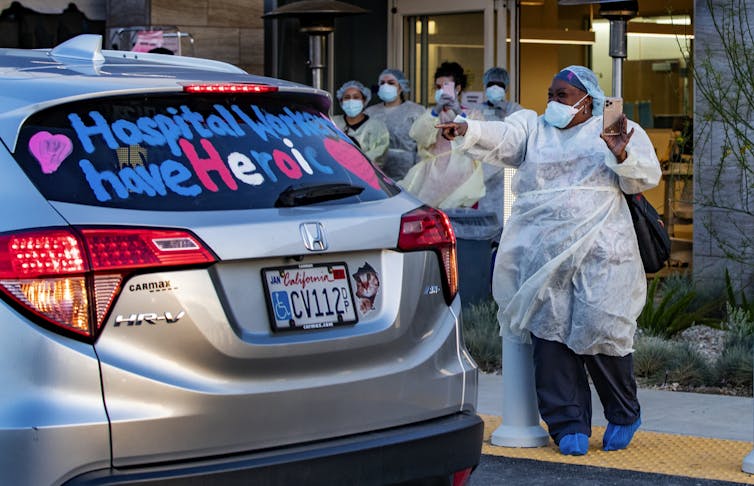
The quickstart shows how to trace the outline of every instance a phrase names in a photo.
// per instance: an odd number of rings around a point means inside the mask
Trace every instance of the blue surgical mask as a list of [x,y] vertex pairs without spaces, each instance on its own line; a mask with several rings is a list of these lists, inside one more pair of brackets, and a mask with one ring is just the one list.
[[354,117],[358,115],[362,111],[364,106],[362,100],[356,99],[347,99],[349,100],[344,100],[341,104],[342,109],[348,117]]
[[388,103],[394,101],[398,96],[398,90],[396,86],[389,84],[385,83],[380,85],[378,91],[378,97],[384,102]]
[[589,95],[587,94],[579,100],[573,105],[567,105],[554,101],[548,102],[544,115],[544,118],[547,123],[558,128],[563,128],[567,126],[581,109],[576,107]]
[[435,99],[436,103],[439,103],[442,96],[443,96],[444,92],[443,90],[439,89],[435,91]]
[[486,99],[492,103],[497,103],[503,100],[505,96],[505,88],[495,85],[493,85],[486,88]]

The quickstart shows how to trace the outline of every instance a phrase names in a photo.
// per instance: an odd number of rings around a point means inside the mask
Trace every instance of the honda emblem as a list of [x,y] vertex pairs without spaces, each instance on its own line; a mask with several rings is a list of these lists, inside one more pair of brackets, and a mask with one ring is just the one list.
[[313,251],[323,251],[328,249],[328,246],[323,226],[318,222],[310,222],[300,224],[300,232],[306,249]]

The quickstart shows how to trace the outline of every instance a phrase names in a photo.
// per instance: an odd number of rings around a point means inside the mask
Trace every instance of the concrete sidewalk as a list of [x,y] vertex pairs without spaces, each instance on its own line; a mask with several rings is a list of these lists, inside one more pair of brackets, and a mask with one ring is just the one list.
[[[639,389],[638,396],[642,409],[642,423],[641,430],[646,431],[749,442],[754,441],[754,400],[750,397],[735,397],[719,395]],[[479,388],[478,411],[482,414],[502,416],[502,375],[479,373]],[[592,388],[593,426],[607,426],[603,410],[596,392]]]

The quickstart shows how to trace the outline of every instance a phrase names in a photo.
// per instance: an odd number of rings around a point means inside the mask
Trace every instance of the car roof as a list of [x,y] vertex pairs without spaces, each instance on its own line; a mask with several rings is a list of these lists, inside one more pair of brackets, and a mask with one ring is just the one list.
[[151,92],[180,93],[186,83],[255,83],[277,86],[280,91],[303,92],[330,97],[326,91],[295,83],[251,74],[229,63],[207,59],[125,51],[101,50],[102,36],[85,34],[73,38],[54,48],[37,50],[0,48],[0,139],[13,151],[20,126],[30,114],[50,106],[90,97]]

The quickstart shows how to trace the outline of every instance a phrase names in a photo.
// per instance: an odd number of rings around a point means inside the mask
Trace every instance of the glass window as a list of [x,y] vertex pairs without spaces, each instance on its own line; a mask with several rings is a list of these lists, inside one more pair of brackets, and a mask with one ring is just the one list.
[[398,191],[316,106],[311,96],[276,93],[267,95],[237,96],[166,95],[118,97],[86,100],[54,107],[34,114],[22,127],[14,157],[46,198],[57,201],[123,208],[177,211],[264,208],[274,207],[282,191],[326,184],[359,186],[364,189],[360,193],[330,203],[383,199]]
[[[623,88],[624,110],[629,117],[646,128],[677,128],[692,115],[692,79],[687,70],[687,61],[690,55],[692,32],[689,15],[672,17],[635,18],[628,23],[628,56],[624,63]],[[600,74],[601,87],[608,95],[612,90],[612,59],[608,55],[609,37],[609,22],[605,20],[594,20],[594,28],[597,41],[594,47],[593,58],[594,71]]]
[[[690,264],[693,222],[692,187],[693,168],[691,163],[693,106],[693,77],[687,64],[692,50],[693,32],[690,15],[678,15],[671,16],[663,15],[634,18],[628,24],[627,41],[628,55],[623,64],[623,81],[622,86],[625,114],[644,128],[653,144],[663,169],[663,176],[658,186],[644,192],[651,204],[661,212],[668,232],[675,239],[670,261],[681,266]],[[605,20],[594,20],[596,42],[593,52],[594,69],[606,94],[612,93],[612,60],[609,56],[609,22]]]

